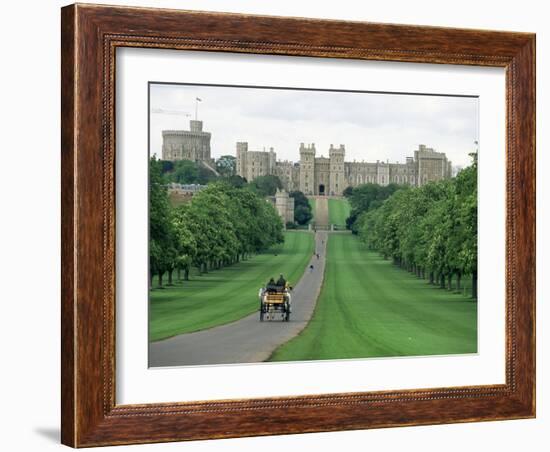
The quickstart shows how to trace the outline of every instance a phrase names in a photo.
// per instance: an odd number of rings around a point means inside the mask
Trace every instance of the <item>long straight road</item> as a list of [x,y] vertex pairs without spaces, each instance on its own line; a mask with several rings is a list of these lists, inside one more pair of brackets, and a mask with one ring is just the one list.
[[[193,333],[182,334],[168,339],[149,344],[149,367],[158,367],[261,362],[268,359],[276,348],[293,338],[303,330],[312,316],[323,282],[327,239],[328,234],[324,231],[318,231],[315,235],[315,249],[320,258],[313,255],[307,269],[298,283],[291,281],[294,285],[292,293],[292,312],[289,322],[282,322],[277,315],[273,320],[259,322],[259,313],[255,313],[229,324]],[[328,204],[326,199],[318,199],[317,204],[317,215],[325,216],[328,223]],[[313,270],[308,269],[313,264]]]
[[328,199],[321,196],[316,198],[316,202],[315,221],[316,226],[323,229],[329,227],[329,210]]

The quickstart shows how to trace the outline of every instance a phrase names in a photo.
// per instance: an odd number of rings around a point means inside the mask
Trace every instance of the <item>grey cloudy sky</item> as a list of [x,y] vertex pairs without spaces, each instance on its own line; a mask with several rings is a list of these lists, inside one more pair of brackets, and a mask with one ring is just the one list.
[[189,120],[195,116],[195,98],[201,98],[198,109],[198,118],[204,122],[204,130],[212,133],[211,148],[214,159],[225,154],[235,155],[235,142],[248,141],[250,150],[274,148],[280,160],[299,161],[299,143],[315,143],[318,155],[327,155],[330,144],[346,146],[346,161],[405,161],[421,143],[445,153],[454,165],[466,166],[470,164],[469,154],[475,147],[474,141],[478,140],[478,99],[461,97],[320,91],[234,87],[150,84],[150,106],[152,111],[156,109],[187,112],[190,116],[161,113],[150,113],[151,153],[160,156],[162,145],[162,129],[189,129]]

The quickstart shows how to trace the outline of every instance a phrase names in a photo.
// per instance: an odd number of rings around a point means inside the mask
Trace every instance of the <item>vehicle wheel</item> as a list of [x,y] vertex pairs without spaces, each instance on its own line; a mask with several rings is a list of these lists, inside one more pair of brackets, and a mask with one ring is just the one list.
[[263,322],[264,320],[264,312],[262,307],[260,310],[260,321]]

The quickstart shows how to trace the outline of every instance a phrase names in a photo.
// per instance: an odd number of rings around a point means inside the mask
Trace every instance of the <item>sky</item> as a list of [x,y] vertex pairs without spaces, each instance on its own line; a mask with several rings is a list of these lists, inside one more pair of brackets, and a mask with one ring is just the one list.
[[316,91],[285,89],[187,85],[150,84],[150,152],[160,157],[162,146],[162,130],[189,130],[189,121],[195,117],[196,98],[202,99],[198,104],[198,119],[203,121],[203,130],[211,133],[211,154],[214,159],[226,154],[235,155],[236,141],[247,141],[249,150],[261,150],[273,147],[279,160],[299,161],[300,142],[316,144],[317,156],[327,156],[330,145],[346,145],[346,161],[377,161],[404,162],[421,143],[446,154],[455,166],[468,166],[471,160],[468,154],[475,149],[478,138],[478,98],[385,93]]

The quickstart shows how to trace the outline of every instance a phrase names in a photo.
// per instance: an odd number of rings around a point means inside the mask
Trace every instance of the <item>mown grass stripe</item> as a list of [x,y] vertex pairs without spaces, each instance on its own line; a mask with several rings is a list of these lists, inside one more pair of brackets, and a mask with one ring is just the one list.
[[248,260],[201,276],[195,276],[189,281],[178,283],[174,286],[163,289],[155,289],[150,294],[149,340],[154,341],[170,337],[178,334],[196,331],[235,321],[253,312],[258,309],[258,289],[271,277],[277,278],[282,272],[287,280],[294,284],[300,279],[313,252],[314,245],[313,234],[305,232],[286,232],[284,244],[269,251],[255,256]]
[[313,318],[302,333],[282,346],[272,355],[271,360],[278,361],[431,355],[473,353],[477,352],[477,303],[467,297],[430,286],[426,282],[380,258],[377,254],[366,250],[356,237],[348,234],[331,234],[328,243],[327,264],[324,284]]
[[331,198],[328,200],[329,212],[329,220],[330,224],[338,225],[343,226],[346,224],[346,220],[349,216],[350,212],[350,207],[349,203],[346,198],[340,199],[335,199]]

